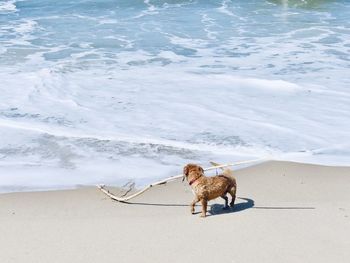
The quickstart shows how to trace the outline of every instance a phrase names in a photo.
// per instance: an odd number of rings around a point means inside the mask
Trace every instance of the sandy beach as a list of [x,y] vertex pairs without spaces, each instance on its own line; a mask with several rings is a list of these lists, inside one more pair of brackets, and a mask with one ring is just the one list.
[[[0,194],[0,248],[0,263],[36,262],[181,262],[350,262],[350,167],[330,167],[284,162],[268,162],[234,172],[238,182],[238,197],[235,209],[231,211],[222,211],[223,200],[219,199],[210,202],[209,216],[204,219],[190,213],[188,205],[192,199],[191,190],[185,182],[177,181],[156,187],[132,200],[130,204],[119,203],[111,200],[95,187],[85,187],[73,190]],[[109,188],[113,193],[118,193],[118,188]]]

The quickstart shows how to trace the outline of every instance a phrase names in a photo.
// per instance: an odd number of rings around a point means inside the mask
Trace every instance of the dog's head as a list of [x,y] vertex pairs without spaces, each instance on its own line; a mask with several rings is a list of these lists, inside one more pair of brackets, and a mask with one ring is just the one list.
[[187,180],[190,173],[191,173],[199,175],[203,175],[204,173],[204,171],[202,167],[198,165],[194,164],[187,164],[183,169],[183,180],[181,181],[184,181],[185,177]]

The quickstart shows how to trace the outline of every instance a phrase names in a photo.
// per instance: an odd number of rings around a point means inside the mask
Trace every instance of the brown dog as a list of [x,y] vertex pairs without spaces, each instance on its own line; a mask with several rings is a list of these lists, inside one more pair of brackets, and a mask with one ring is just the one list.
[[222,197],[225,201],[225,209],[229,208],[228,203],[228,197],[225,195],[229,192],[232,197],[232,200],[229,206],[233,207],[235,202],[236,192],[237,187],[235,178],[232,177],[232,171],[228,169],[225,169],[222,174],[212,177],[205,177],[203,168],[198,165],[194,164],[188,164],[183,168],[184,179],[186,178],[193,190],[195,198],[191,204],[191,213],[193,214],[195,210],[194,208],[196,203],[200,201],[202,205],[202,212],[201,217],[205,217],[207,210],[207,205],[208,201],[214,199],[218,197]]

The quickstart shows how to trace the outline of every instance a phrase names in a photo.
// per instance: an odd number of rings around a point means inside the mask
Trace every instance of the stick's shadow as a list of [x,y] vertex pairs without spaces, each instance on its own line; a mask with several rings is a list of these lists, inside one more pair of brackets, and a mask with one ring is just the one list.
[[[315,209],[315,207],[310,207],[290,206],[286,207],[282,206],[255,206],[255,203],[253,199],[241,197],[236,198],[246,202],[235,203],[234,208],[224,209],[224,204],[216,204],[208,205],[209,209],[209,216],[231,213],[241,212],[248,209],[255,209],[278,210],[301,210]],[[189,207],[189,204],[185,204],[163,203],[157,203],[137,202],[121,202],[130,205],[152,206],[165,207]],[[196,205],[197,209],[195,214],[199,214],[198,208],[201,209],[201,205]]]
[[[209,209],[209,211],[208,211],[210,215],[215,215],[228,213],[239,212],[244,210],[249,209],[254,207],[254,200],[247,198],[243,198],[239,197],[238,199],[245,200],[245,202],[243,202],[235,204],[234,208],[224,209],[224,205],[220,204],[216,204],[208,205]],[[154,206],[163,207],[189,207],[189,204],[184,204],[162,203],[156,203],[136,202],[121,202],[130,205]],[[197,209],[201,209],[201,205],[197,204],[196,206],[197,210],[194,214],[199,214],[200,210]],[[271,209],[271,207],[270,207],[266,209]]]

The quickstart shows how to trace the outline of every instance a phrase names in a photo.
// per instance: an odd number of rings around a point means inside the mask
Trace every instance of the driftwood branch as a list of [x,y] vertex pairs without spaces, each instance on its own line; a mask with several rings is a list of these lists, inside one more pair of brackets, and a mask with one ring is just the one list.
[[[121,202],[125,202],[142,194],[154,186],[164,184],[170,181],[172,181],[183,177],[183,173],[179,175],[173,176],[156,182],[151,184],[147,186],[141,190],[129,196],[124,196],[132,190],[131,187],[128,190],[123,196],[117,196],[107,190],[104,185],[99,185],[97,186],[101,191],[112,199]],[[217,163],[212,162],[210,163],[215,164],[215,165],[211,167],[205,168],[204,171],[215,170],[213,169],[224,168],[238,165],[264,161],[266,159],[255,159],[253,160],[243,161],[229,164],[217,165]]]

